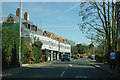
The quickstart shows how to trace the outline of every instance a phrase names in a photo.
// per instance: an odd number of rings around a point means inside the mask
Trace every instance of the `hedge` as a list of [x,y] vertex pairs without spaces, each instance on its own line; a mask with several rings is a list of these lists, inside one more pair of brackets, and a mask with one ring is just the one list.
[[116,64],[120,66],[120,51],[116,51],[115,54],[116,52]]
[[[17,67],[19,64],[19,60],[18,62],[19,58],[19,32],[15,30],[9,29],[5,29],[7,28],[2,27],[2,63],[3,69],[9,68],[12,67]],[[22,38],[22,45],[23,47],[24,38]],[[21,49],[22,53],[22,55],[24,51],[22,47],[22,51]]]

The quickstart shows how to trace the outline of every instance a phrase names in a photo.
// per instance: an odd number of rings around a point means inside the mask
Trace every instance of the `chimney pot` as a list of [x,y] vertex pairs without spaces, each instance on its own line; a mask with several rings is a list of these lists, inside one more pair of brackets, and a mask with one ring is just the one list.
[[20,17],[20,8],[17,8],[16,12],[16,16]]
[[17,10],[20,10],[20,8],[17,8]]
[[29,21],[29,16],[28,12],[25,12],[24,17],[25,20],[28,21]]
[[25,12],[25,14],[28,14],[28,12]]

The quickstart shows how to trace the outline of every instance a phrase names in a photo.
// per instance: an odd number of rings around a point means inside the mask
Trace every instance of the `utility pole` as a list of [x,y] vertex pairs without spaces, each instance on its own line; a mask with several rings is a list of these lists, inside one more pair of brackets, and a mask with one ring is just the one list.
[[[60,54],[60,40],[58,40],[58,54]],[[60,56],[59,55],[59,57],[60,57]]]
[[[94,51],[93,40],[93,33],[91,39],[91,43],[92,47],[91,45],[92,48],[92,55],[91,54],[92,59],[95,59],[92,57],[96,57],[95,56]],[[93,54],[94,54],[94,56],[92,56]]]
[[105,54],[105,50],[106,44],[104,34],[103,37],[103,41],[104,39],[103,44],[104,56],[104,65],[105,63],[106,55]]
[[19,48],[19,66],[21,66],[21,33],[22,21],[21,22],[22,16],[22,0],[20,0],[20,18],[19,16],[20,24],[20,30],[19,28],[20,35]]

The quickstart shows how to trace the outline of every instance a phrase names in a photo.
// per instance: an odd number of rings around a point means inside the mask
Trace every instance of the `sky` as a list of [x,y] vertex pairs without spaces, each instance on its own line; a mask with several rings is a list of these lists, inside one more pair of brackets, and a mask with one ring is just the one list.
[[[71,40],[75,42],[77,44],[90,44],[90,40],[87,39],[84,34],[83,35],[79,28],[78,23],[79,25],[82,21],[82,19],[79,15],[80,7],[79,8],[80,2],[23,2],[22,5],[22,18],[24,18],[24,13],[27,12],[29,13],[29,21],[31,21],[39,27],[37,28],[44,30],[42,31],[46,30],[50,32],[55,33],[55,35],[58,35],[69,40]],[[20,3],[18,2],[2,2],[2,15],[4,18],[8,16],[10,13],[16,15],[16,9],[20,7]]]

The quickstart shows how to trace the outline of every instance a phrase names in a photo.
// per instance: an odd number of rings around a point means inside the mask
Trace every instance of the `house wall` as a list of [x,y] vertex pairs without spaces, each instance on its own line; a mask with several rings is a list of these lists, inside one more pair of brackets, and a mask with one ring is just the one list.
[[[71,45],[66,44],[62,43],[60,43],[57,41],[47,37],[40,35],[35,34],[31,34],[32,40],[32,42],[34,42],[34,38],[36,38],[36,40],[38,40],[42,42],[43,43],[42,48],[43,50],[46,49],[54,51],[59,51],[60,52],[71,53]],[[60,47],[60,51],[59,50],[59,45]]]

